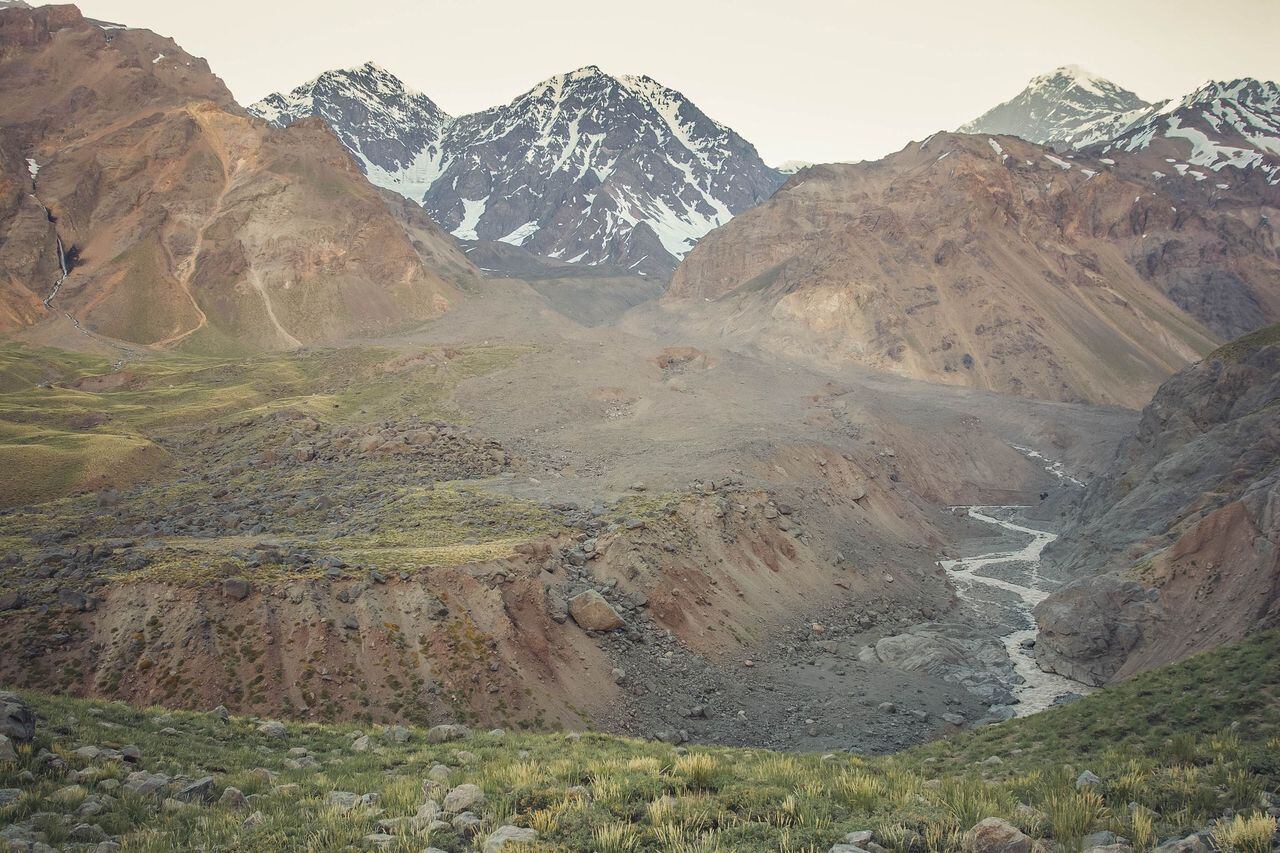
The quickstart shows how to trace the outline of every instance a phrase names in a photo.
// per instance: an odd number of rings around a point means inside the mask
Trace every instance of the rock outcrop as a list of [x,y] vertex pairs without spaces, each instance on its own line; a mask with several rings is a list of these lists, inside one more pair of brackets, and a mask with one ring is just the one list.
[[1237,638],[1274,620],[1280,601],[1280,326],[1272,326],[1227,345],[1165,383],[1145,410],[1136,434],[1122,445],[1106,474],[1090,488],[1071,526],[1045,555],[1055,568],[1077,578],[1036,608],[1041,635],[1035,651],[1042,667],[1096,685],[1175,660]]

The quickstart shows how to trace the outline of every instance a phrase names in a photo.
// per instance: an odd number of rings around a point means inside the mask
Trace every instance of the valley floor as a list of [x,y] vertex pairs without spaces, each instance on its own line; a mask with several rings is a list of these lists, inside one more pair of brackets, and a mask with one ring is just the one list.
[[[946,509],[957,504],[1036,504],[1040,530],[1080,492],[1053,464],[1084,478],[1097,471],[1134,415],[1124,410],[1045,402],[783,361],[719,347],[675,327],[619,325],[579,287],[549,297],[517,280],[491,280],[446,317],[412,333],[335,348],[231,358],[151,353],[93,355],[11,341],[0,353],[0,538],[7,554],[0,562],[0,677],[8,684],[197,709],[215,706],[308,719],[605,729],[634,736],[788,749],[891,752],[1009,712],[1020,677],[1000,638],[1028,627],[1025,614],[953,582],[938,561],[1026,544]],[[569,600],[589,591],[601,596],[623,627],[599,630],[570,612]]]

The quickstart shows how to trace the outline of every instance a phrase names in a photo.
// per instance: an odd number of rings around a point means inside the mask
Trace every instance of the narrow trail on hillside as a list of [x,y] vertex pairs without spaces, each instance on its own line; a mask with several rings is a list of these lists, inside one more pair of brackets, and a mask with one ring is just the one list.
[[[961,506],[971,519],[1031,537],[1020,549],[996,551],[969,558],[941,561],[941,565],[956,582],[960,596],[976,606],[984,606],[973,597],[974,585],[981,585],[1015,594],[1020,610],[1033,627],[1013,630],[1001,637],[1014,668],[1024,681],[1012,689],[1019,703],[1015,707],[1016,716],[1024,716],[1046,709],[1063,696],[1089,692],[1087,686],[1055,674],[1041,670],[1024,644],[1037,636],[1032,609],[1053,591],[1046,588],[1040,573],[1041,554],[1046,546],[1058,537],[1054,533],[1021,525],[996,516],[1024,507],[1006,506]],[[978,573],[981,569],[1004,564],[1022,583]]]

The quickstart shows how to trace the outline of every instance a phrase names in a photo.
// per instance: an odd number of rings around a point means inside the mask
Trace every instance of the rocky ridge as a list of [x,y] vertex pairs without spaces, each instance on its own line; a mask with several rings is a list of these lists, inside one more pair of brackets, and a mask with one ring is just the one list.
[[1274,621],[1280,580],[1280,467],[1280,328],[1272,326],[1225,346],[1164,383],[1144,412],[1136,433],[1122,445],[1108,471],[1090,487],[1060,544],[1048,552],[1048,559],[1075,581],[1045,601],[1036,612],[1041,631],[1035,654],[1043,667],[1087,683],[1103,684],[1238,638]]

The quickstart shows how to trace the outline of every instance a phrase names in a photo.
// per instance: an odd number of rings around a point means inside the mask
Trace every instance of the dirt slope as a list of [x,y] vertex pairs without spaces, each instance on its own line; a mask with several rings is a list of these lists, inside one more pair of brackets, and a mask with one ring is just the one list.
[[[696,326],[774,353],[864,364],[907,376],[1051,399],[1092,401],[1140,407],[1166,376],[1211,349],[1221,329],[1245,317],[1274,319],[1280,309],[1280,268],[1270,230],[1257,228],[1260,207],[1230,207],[1203,199],[1171,199],[1162,188],[1114,173],[1106,164],[1076,155],[1070,161],[1016,138],[939,134],[876,163],[811,167],[794,176],[772,199],[707,236],[677,269],[665,301],[669,313],[688,316]],[[1236,275],[1241,286],[1207,293],[1214,271]]]

